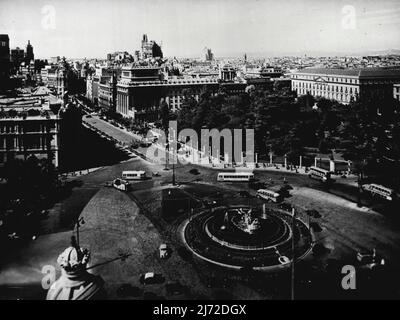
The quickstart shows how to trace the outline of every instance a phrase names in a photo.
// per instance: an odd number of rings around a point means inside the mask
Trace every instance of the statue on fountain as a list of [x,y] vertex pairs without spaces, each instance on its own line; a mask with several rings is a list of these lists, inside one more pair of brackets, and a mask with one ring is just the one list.
[[81,249],[76,242],[75,237],[72,237],[72,244],[59,255],[57,261],[61,267],[61,275],[59,279],[52,284],[47,294],[47,300],[80,300],[99,299],[104,298],[104,293],[103,289],[104,281],[101,277],[90,273],[87,270],[87,266],[90,256],[90,252],[86,249]]
[[260,222],[258,218],[253,215],[253,211],[254,210],[250,209],[246,211],[242,208],[238,209],[238,213],[242,216],[237,224],[239,228],[243,231],[247,233],[252,234],[257,231],[260,227]]

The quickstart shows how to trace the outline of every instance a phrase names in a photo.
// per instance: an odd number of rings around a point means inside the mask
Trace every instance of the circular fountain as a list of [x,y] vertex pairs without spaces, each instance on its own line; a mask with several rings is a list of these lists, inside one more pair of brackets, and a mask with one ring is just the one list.
[[301,258],[310,251],[312,242],[310,232],[306,225],[300,220],[295,220],[294,230],[292,216],[281,210],[276,210],[247,206],[231,206],[217,208],[212,211],[203,211],[184,223],[183,236],[186,245],[199,257],[212,263],[233,268],[251,267],[255,269],[266,270],[278,269],[290,264],[293,255],[292,250],[292,240],[295,240],[295,252],[296,258]]

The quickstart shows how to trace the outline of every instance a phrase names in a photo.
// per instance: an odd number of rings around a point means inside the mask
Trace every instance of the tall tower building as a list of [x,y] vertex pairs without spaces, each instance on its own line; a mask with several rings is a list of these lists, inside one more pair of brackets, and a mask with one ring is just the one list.
[[144,34],[142,39],[141,52],[141,58],[143,59],[152,58],[153,56],[153,49],[154,41],[148,41],[148,39],[147,34]]
[[10,64],[10,55],[9,40],[9,36],[6,34],[0,34],[0,85],[5,80],[9,78]]
[[32,59],[33,61],[34,59],[33,47],[30,43],[30,40],[28,40],[28,45],[27,43],[26,52],[25,61],[28,65]]
[[25,54],[24,50],[19,48],[19,47],[14,48],[16,49],[11,49],[11,61],[12,65],[14,68],[18,68],[22,61],[23,63],[25,55]]

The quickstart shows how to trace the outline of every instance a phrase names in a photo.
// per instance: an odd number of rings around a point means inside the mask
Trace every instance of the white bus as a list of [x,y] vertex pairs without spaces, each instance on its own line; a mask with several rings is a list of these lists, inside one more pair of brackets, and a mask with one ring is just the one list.
[[394,198],[394,194],[395,196],[394,190],[391,189],[377,184],[366,184],[362,186],[363,189],[371,193],[373,196],[376,195],[385,199],[389,201],[392,201]]
[[146,172],[144,171],[123,171],[122,174],[122,179],[131,180],[142,180],[146,178]]
[[245,172],[220,172],[217,177],[217,181],[239,182],[248,182],[254,180],[254,175],[253,173]]
[[309,170],[309,177],[312,178],[316,179],[321,180],[324,182],[326,182],[330,180],[331,178],[331,172],[327,170],[321,168],[315,167],[311,167]]
[[271,201],[276,203],[281,201],[282,199],[281,195],[278,193],[271,190],[264,189],[260,189],[258,190],[257,191],[257,197],[262,198],[268,201]]

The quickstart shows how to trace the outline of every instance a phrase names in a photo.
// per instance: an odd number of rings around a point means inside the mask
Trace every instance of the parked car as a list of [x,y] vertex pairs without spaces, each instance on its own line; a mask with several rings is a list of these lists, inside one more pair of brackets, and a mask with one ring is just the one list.
[[357,261],[358,261],[362,264],[368,264],[373,262],[375,258],[375,254],[374,251],[358,251],[356,255]]
[[166,280],[165,279],[161,274],[159,274],[152,272],[148,272],[146,273],[141,275],[139,279],[140,283],[143,284],[147,285],[148,284],[157,284],[162,283]]
[[119,190],[124,191],[129,191],[130,187],[131,186],[129,182],[125,180],[118,178],[113,181],[113,187]]
[[142,141],[141,143],[140,141],[140,147],[144,147],[145,148],[151,146],[151,142],[146,141]]
[[164,243],[160,245],[159,250],[159,254],[161,259],[167,259],[169,257],[170,251],[169,246],[168,248],[167,244]]

